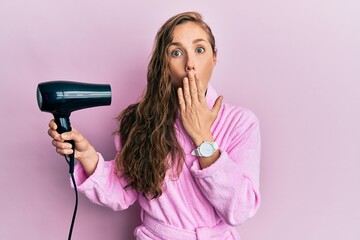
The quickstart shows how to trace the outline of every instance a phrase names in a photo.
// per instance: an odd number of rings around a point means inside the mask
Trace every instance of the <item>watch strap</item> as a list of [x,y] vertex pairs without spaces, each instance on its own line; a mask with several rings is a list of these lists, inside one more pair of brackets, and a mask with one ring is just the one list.
[[[200,149],[201,143],[200,146],[195,149],[190,153],[194,156],[205,157],[201,154]],[[210,143],[212,146],[214,150],[213,152],[216,152],[214,151],[218,150],[218,146],[216,142],[215,141],[213,142],[208,142],[206,143]],[[203,144],[205,141],[202,143]]]

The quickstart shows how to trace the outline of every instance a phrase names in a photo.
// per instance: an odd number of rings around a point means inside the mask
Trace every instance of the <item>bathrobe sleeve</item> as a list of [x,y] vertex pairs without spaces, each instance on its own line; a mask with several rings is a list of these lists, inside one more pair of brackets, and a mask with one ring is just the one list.
[[249,111],[239,119],[232,130],[228,140],[222,141],[227,143],[220,144],[220,156],[215,163],[204,169],[200,169],[199,161],[194,161],[191,170],[192,174],[203,193],[213,206],[221,218],[230,225],[236,226],[241,224],[255,214],[259,207],[260,202],[259,185],[260,145],[260,139],[259,122],[253,113]]
[[[75,167],[74,172],[74,176],[77,187],[77,189],[87,197],[91,201],[97,204],[108,207],[114,210],[122,210],[127,208],[131,205],[137,200],[138,196],[138,192],[132,189],[126,190],[123,188],[126,186],[126,182],[124,178],[120,178],[116,175],[114,171],[115,167],[115,160],[105,161],[101,154],[98,152],[99,158],[97,166],[94,172],[91,176],[87,176],[86,172],[79,162]],[[119,137],[115,136],[115,142],[116,148],[119,153],[120,150],[120,144]]]

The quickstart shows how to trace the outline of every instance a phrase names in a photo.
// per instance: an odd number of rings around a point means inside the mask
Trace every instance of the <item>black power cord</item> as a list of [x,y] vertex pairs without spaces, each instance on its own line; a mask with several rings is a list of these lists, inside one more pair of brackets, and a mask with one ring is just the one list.
[[[73,214],[70,228],[68,238],[68,240],[71,240],[72,234],[73,229],[76,216],[78,204],[78,193],[76,184],[74,176],[74,153],[73,153],[69,155],[69,161],[66,154],[65,157],[65,159],[69,165],[69,174],[70,172],[72,182],[74,187],[76,199],[75,201],[75,205]],[[72,141],[73,149],[75,149],[74,144]]]

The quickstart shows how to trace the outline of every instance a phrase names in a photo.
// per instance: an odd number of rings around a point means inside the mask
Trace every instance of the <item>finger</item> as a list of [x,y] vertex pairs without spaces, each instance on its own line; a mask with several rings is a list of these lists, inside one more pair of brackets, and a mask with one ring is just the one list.
[[216,113],[216,117],[217,116],[221,108],[223,99],[223,96],[219,96],[216,100],[212,109],[211,110],[215,115]]
[[191,99],[192,103],[195,103],[199,101],[198,95],[198,91],[196,83],[194,74],[190,72],[188,76],[189,80],[189,86]]
[[187,106],[191,106],[191,99],[189,87],[189,81],[188,77],[185,77],[183,80],[183,93],[184,97],[185,107]]
[[57,129],[57,125],[54,120],[53,118],[49,123],[49,125],[50,129],[55,130]]
[[205,95],[206,89],[202,84],[202,83],[198,77],[197,73],[196,75],[195,73],[195,80],[197,88],[198,100],[201,102],[205,102],[206,100]]
[[52,138],[58,141],[64,141],[61,137],[59,133],[57,131],[50,129],[48,131],[48,135]]
[[66,155],[74,153],[73,152],[72,145],[70,143],[62,142],[54,140],[52,142],[53,147],[54,145],[55,147],[56,152],[62,155]]
[[76,142],[80,142],[84,140],[84,139],[83,135],[76,130],[77,129],[72,128],[72,131],[63,133],[61,135],[61,139],[66,140],[74,140]]
[[64,150],[68,149],[72,149],[72,145],[70,143],[66,142],[61,142],[54,140],[52,141],[52,145],[59,149],[63,149]]
[[178,94],[178,100],[181,112],[182,111],[186,110],[185,109],[185,102],[183,94],[183,92],[182,88],[178,88],[177,92]]
[[62,155],[69,155],[73,153],[73,150],[71,149],[66,149],[56,148],[56,152]]
[[77,134],[71,131],[69,132],[62,133],[61,135],[60,135],[63,140],[68,140],[66,141],[70,140],[74,140],[75,141],[74,137],[75,138],[79,138],[76,136]]

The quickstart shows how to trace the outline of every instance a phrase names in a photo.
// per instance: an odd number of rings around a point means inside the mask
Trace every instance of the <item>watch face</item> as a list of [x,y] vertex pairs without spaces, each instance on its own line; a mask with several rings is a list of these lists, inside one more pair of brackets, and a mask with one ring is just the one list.
[[213,155],[214,153],[214,147],[210,144],[212,143],[206,142],[205,142],[201,144],[200,147],[199,152],[200,150],[201,155],[205,157],[209,157]]

